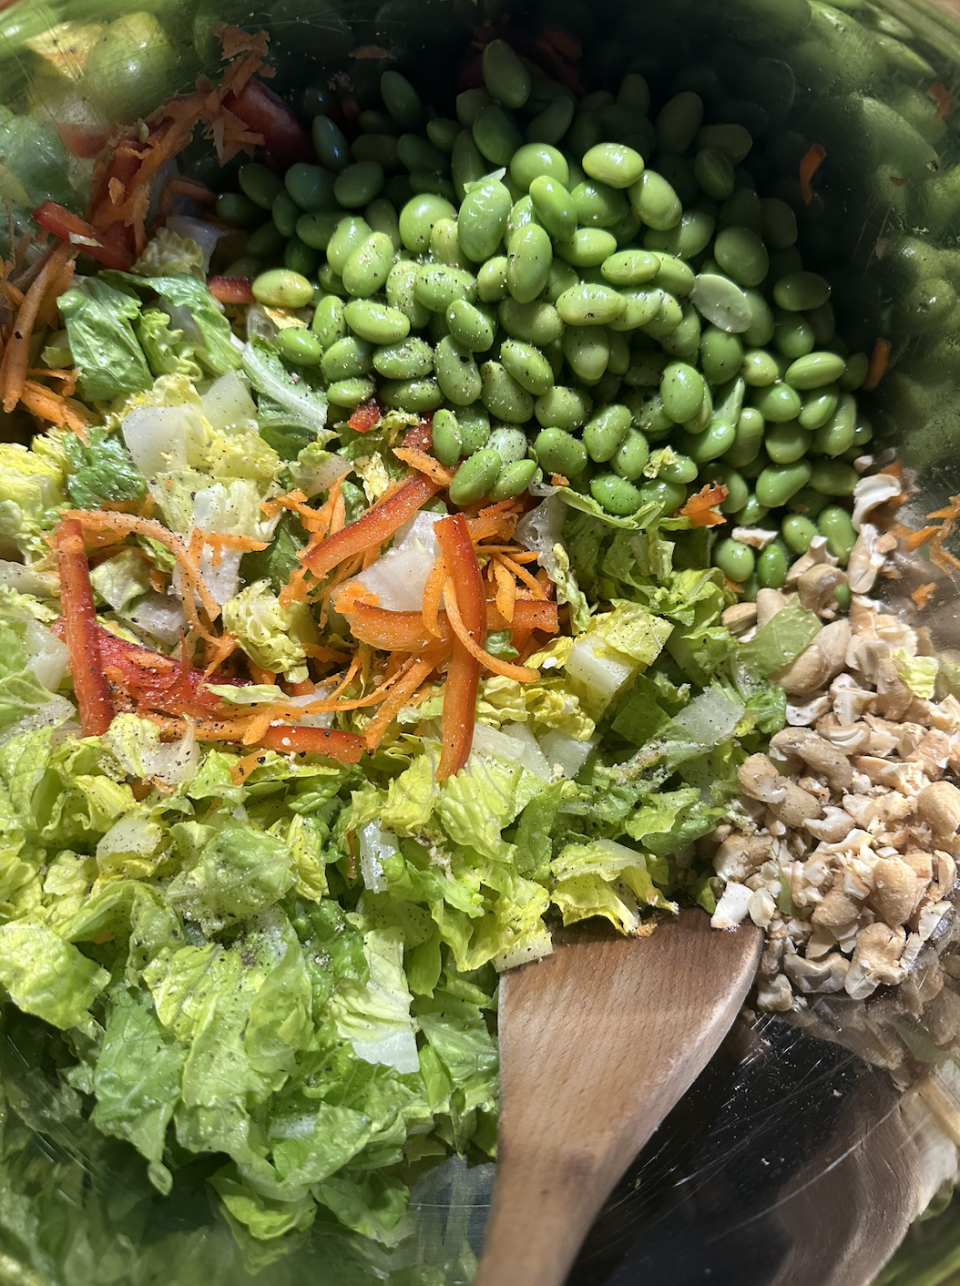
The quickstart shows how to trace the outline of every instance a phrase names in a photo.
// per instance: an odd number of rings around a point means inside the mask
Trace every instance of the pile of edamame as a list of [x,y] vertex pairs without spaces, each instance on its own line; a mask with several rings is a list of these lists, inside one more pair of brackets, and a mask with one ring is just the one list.
[[558,83],[533,79],[509,45],[498,38],[483,53],[484,86],[457,95],[454,119],[434,115],[401,73],[387,70],[381,80],[382,111],[362,111],[352,145],[331,116],[319,115],[312,124],[319,165],[295,164],[282,178],[255,162],[239,170],[240,191],[221,195],[217,213],[230,224],[253,229],[232,275],[253,277],[253,294],[264,306],[296,309],[307,324],[282,328],[275,341],[282,358],[296,365],[319,368],[328,386],[332,424],[375,395],[387,408],[433,417],[433,453],[455,471],[449,497],[459,506],[517,496],[534,481],[558,475],[615,516],[629,516],[654,501],[670,514],[707,483],[728,488],[721,509],[733,525],[779,532],[758,557],[751,545],[721,534],[712,561],[748,595],[784,584],[790,562],[819,534],[844,564],[855,538],[845,501],[859,478],[853,466],[873,433],[853,396],[868,371],[865,353],[850,354],[836,333],[828,281],[803,267],[794,209],[780,197],[760,197],[743,163],[754,142],[743,125],[707,121],[699,95],[680,91],[651,116],[648,83],[636,72],[625,75],[616,94],[600,90],[579,101]]

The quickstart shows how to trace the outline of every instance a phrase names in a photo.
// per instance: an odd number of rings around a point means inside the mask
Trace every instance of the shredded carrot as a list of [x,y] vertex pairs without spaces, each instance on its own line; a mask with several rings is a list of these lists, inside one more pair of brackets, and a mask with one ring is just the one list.
[[349,654],[337,649],[306,643],[301,646],[308,657],[322,663],[328,663],[336,665],[343,664],[349,660]]
[[267,685],[274,685],[276,681],[276,673],[260,666],[248,656],[247,663],[251,678],[254,684]]
[[929,582],[918,587],[912,592],[911,597],[918,609],[922,610],[927,604],[935,589],[935,582]]
[[358,605],[375,606],[379,603],[379,595],[368,589],[361,581],[352,581],[339,588],[333,600],[333,605],[339,613],[349,615],[353,613]]
[[871,391],[878,386],[888,366],[891,349],[891,342],[884,338],[877,338],[868,366],[867,374],[862,385],[863,391]]
[[84,444],[88,444],[88,430],[94,421],[80,404],[67,399],[62,395],[27,378],[22,384],[19,400],[26,410],[39,418],[54,424],[67,427],[79,437]]
[[449,487],[455,471],[442,465],[435,458],[416,448],[396,447],[393,454],[405,464],[428,477],[441,487],[445,488]]
[[933,117],[933,122],[938,122],[944,119],[948,114],[952,105],[955,91],[946,89],[940,82],[934,82],[927,91],[927,96],[936,104],[936,110]]
[[444,558],[441,554],[435,561],[425,583],[422,602],[422,615],[424,624],[429,635],[439,638],[443,635],[439,623],[439,605],[446,573]]
[[54,250],[24,296],[6,343],[0,370],[0,391],[4,412],[11,413],[21,399],[26,379],[30,342],[38,315],[49,291],[55,284],[67,262],[78,252],[76,248],[62,241]]
[[176,558],[185,580],[183,599],[184,612],[192,628],[208,642],[215,645],[218,640],[200,622],[194,601],[194,592],[212,621],[219,615],[220,608],[206,584],[197,564],[181,540],[156,520],[145,519],[135,515],[87,510],[65,511],[63,518],[76,518],[86,530],[106,530],[120,533],[145,535],[164,545]]
[[493,573],[496,587],[496,604],[497,608],[508,622],[513,622],[517,591],[516,580],[501,560],[491,560],[490,567]]
[[904,542],[905,548],[908,552],[912,552],[929,542],[940,530],[937,526],[928,526],[912,532],[906,538]]
[[547,597],[540,584],[527,568],[520,565],[513,559],[506,555],[501,554],[496,556],[498,561],[515,577],[529,589],[534,598],[543,599]]
[[689,519],[692,527],[704,527],[723,524],[727,519],[715,510],[715,506],[719,505],[726,499],[728,491],[725,486],[708,483],[679,509],[678,515]]
[[467,652],[477,660],[485,668],[504,677],[520,682],[534,682],[540,677],[537,670],[527,667],[518,666],[493,656],[478,645],[465,626],[456,602],[456,587],[452,578],[447,577],[444,587],[447,617],[456,637]]
[[347,559],[361,554],[368,549],[381,546],[439,490],[440,484],[417,473],[405,481],[390,497],[384,496],[362,516],[339,531],[301,551],[300,559],[319,579],[323,579],[336,567]]
[[373,750],[379,745],[387,729],[404,705],[408,704],[416,691],[449,653],[449,647],[430,649],[423,656],[410,660],[378,712],[367,726],[365,734],[365,742],[368,750]]
[[799,167],[799,177],[801,194],[805,204],[810,205],[814,198],[814,192],[811,185],[813,178],[826,158],[827,154],[825,148],[820,144],[813,144],[801,160]]
[[289,580],[279,591],[278,600],[282,607],[294,602],[303,601],[311,591],[311,582],[315,585],[316,581],[306,567],[300,566],[293,571]]

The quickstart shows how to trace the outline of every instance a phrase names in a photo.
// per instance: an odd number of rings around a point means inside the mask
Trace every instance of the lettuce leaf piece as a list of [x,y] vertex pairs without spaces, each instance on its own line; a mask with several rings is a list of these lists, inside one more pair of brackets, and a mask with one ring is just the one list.
[[[75,210],[82,204],[80,196],[70,182],[70,158],[56,130],[31,115],[17,115],[5,111],[0,124],[0,196],[7,205],[33,208],[48,198]],[[57,21],[50,12],[43,18],[41,10],[36,17],[47,26],[47,18]],[[5,40],[0,39],[0,47],[6,52],[13,52]]]
[[41,533],[55,525],[59,517],[58,507],[65,503],[64,487],[68,461],[57,437],[45,434],[36,436],[30,449],[16,443],[0,443],[0,540],[13,542],[28,561],[34,561],[49,553],[49,545],[44,541]]
[[294,374],[285,366],[273,347],[264,340],[255,338],[245,346],[242,356],[242,367],[255,390],[285,409],[291,418],[289,425],[296,425],[320,434],[326,432],[327,410],[327,399],[324,391],[298,372]]
[[295,602],[282,606],[266,579],[245,587],[223,605],[224,628],[236,637],[240,647],[258,665],[275,673],[283,673],[291,682],[303,681],[307,676],[305,645],[317,642],[316,628],[308,605]]
[[175,324],[181,327],[193,347],[193,354],[210,374],[221,375],[230,370],[239,369],[241,362],[239,351],[233,343],[230,325],[221,307],[208,290],[205,282],[187,273],[147,277],[112,270],[100,274],[100,278],[112,285],[121,285],[137,290],[157,294],[173,312]]
[[[175,909],[187,918],[198,921],[206,934],[211,934],[232,922],[252,916],[279,900],[294,883],[295,877],[291,868],[291,854],[282,841],[251,826],[236,822],[221,827],[200,849],[196,863],[176,876],[168,887],[167,895]],[[182,824],[178,823],[172,830],[175,834]]]
[[182,236],[168,228],[161,226],[146,246],[133,268],[133,274],[144,277],[165,277],[176,275],[188,274],[203,280],[205,275],[203,251],[197,242],[191,238]]
[[409,1202],[409,1190],[398,1178],[384,1171],[373,1171],[366,1174],[336,1176],[317,1185],[316,1192],[317,1198],[332,1211],[343,1224],[361,1234],[388,1245],[400,1240],[404,1233],[401,1223]]
[[637,906],[676,910],[655,885],[650,875],[644,854],[610,840],[601,839],[588,844],[568,844],[551,863],[551,871],[556,881],[550,900],[561,908],[565,925],[598,915],[608,919],[624,933],[635,933],[641,923]]
[[307,534],[297,515],[284,510],[274,531],[273,539],[266,550],[246,553],[241,561],[240,568],[241,577],[247,584],[267,579],[274,593],[278,593],[289,580],[294,570],[299,566],[298,553],[307,544]]
[[493,861],[510,861],[513,853],[512,846],[503,841],[502,834],[534,796],[544,789],[544,783],[518,764],[510,766],[500,761],[473,756],[466,768],[442,784],[435,814],[452,843],[472,849]]
[[46,925],[27,921],[14,921],[0,927],[0,981],[14,1003],[24,1012],[34,1014],[58,1029],[88,1028],[91,1022],[89,1011],[91,1005],[109,983],[109,974]]
[[58,299],[58,306],[66,328],[73,360],[80,373],[79,386],[84,399],[90,401],[108,401],[147,389],[153,384],[153,377],[132,325],[140,316],[140,303],[136,295],[124,288],[118,288],[102,275],[91,278],[78,278],[75,285]]
[[412,998],[403,968],[403,942],[397,929],[372,929],[364,935],[363,944],[369,972],[365,983],[345,983],[331,999],[329,1008],[341,1038],[350,1041],[357,1056],[367,1062],[383,1064],[403,1073],[417,1072],[419,1067],[416,1039],[416,1024],[410,1013]]
[[131,456],[120,436],[94,427],[89,433],[89,441],[86,446],[75,434],[63,435],[62,444],[69,461],[69,471],[66,481],[66,490],[74,505],[80,508],[99,509],[107,503],[141,502],[146,493],[146,479],[134,465]]
[[817,616],[795,600],[782,609],[756,633],[753,639],[737,646],[737,658],[750,675],[767,678],[793,662],[814,639],[822,627],[822,623]]
[[374,1124],[366,1115],[352,1108],[321,1102],[314,1105],[311,1119],[300,1118],[286,1127],[280,1120],[274,1125],[273,1162],[286,1184],[316,1184],[325,1181],[353,1159],[371,1139],[374,1133]]
[[0,741],[7,740],[17,732],[29,730],[33,727],[42,727],[45,722],[60,723],[73,713],[73,707],[65,699],[56,697],[42,684],[29,664],[24,645],[19,631],[4,620],[0,613]]
[[158,1020],[149,993],[136,994],[122,986],[110,996],[108,1019],[93,1075],[93,1091],[97,1100],[92,1119],[103,1132],[131,1142],[148,1161],[151,1181],[165,1196],[171,1190],[174,1177],[162,1161],[167,1128],[179,1097],[184,1051],[164,1030]]
[[932,700],[935,694],[937,678],[940,671],[940,662],[936,656],[912,656],[900,647],[892,652],[892,658],[897,674],[901,680],[919,700]]
[[193,380],[203,379],[203,370],[194,358],[192,346],[186,343],[183,331],[173,325],[169,314],[157,308],[146,308],[136,325],[136,335],[153,375],[182,375]]
[[150,568],[139,550],[124,549],[112,557],[103,561],[91,570],[91,581],[95,594],[119,612],[123,612],[133,601],[151,590]]

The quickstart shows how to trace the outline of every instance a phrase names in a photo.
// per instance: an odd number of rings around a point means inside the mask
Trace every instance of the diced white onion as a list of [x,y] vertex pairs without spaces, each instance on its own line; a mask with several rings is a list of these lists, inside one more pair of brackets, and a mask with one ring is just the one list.
[[399,853],[399,843],[394,836],[383,832],[376,820],[363,825],[357,832],[359,844],[361,873],[365,887],[372,892],[383,892],[387,890],[388,883],[383,873],[383,861]]
[[512,724],[500,730],[479,723],[475,726],[471,752],[485,758],[497,760],[511,767],[518,764],[546,782],[552,780],[552,773],[549,764],[532,733],[522,725]]
[[200,416],[196,408],[187,404],[174,407],[136,406],[125,416],[121,424],[122,436],[137,468],[148,478],[160,472],[186,469],[188,460],[188,441],[192,438],[199,440],[203,431]]
[[546,761],[551,768],[559,766],[564,777],[571,779],[576,777],[599,740],[598,735],[584,741],[576,740],[568,734],[556,729],[550,729],[539,738],[539,743]]
[[217,379],[202,396],[202,413],[216,432],[226,432],[232,429],[256,427],[257,409],[244,378],[239,371],[230,371]]
[[586,688],[593,703],[603,710],[614,697],[639,668],[637,664],[616,659],[607,653],[595,650],[593,638],[589,635],[581,635],[575,642],[566,661],[567,675]]
[[172,646],[177,643],[182,633],[186,632],[186,622],[180,599],[173,595],[162,594],[151,590],[122,615],[132,624],[163,643]]
[[444,515],[420,512],[406,528],[398,543],[356,578],[369,590],[378,595],[378,606],[391,611],[418,611],[422,609],[424,588],[431,569],[440,551],[433,535],[433,525]]

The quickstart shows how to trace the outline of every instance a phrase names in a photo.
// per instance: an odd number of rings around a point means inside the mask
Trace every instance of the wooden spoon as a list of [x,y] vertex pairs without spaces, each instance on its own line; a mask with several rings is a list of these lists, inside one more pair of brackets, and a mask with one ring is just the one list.
[[496,1180],[484,1248],[474,1286],[561,1286],[591,1223],[611,1190],[661,1121],[699,1075],[734,1020],[754,979],[763,937],[751,923],[731,933],[712,930],[703,911],[687,911],[643,940],[593,934],[558,945],[552,957],[506,974],[501,981],[499,1011],[501,1109]]

